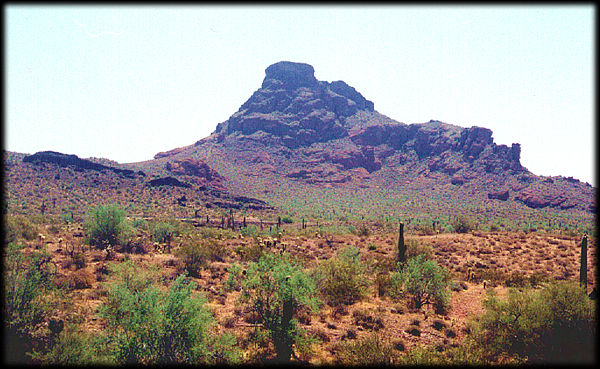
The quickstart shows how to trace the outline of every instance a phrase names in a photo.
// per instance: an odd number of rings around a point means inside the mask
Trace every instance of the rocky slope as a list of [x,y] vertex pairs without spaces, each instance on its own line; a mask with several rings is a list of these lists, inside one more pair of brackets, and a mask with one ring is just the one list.
[[[465,128],[437,121],[409,124],[398,122],[375,111],[373,103],[343,81],[328,82],[316,80],[312,66],[300,63],[280,62],[268,67],[261,87],[226,121],[218,124],[212,135],[189,146],[156,155],[155,160],[185,160],[182,158],[199,158],[218,170],[234,183],[242,183],[256,194],[260,193],[248,178],[262,177],[260,184],[298,182],[314,186],[341,187],[383,187],[398,188],[399,183],[412,183],[417,190],[419,181],[423,182],[422,192],[431,186],[451,184],[460,200],[469,201],[464,195],[500,202],[517,202],[531,208],[573,209],[595,213],[594,190],[590,185],[571,178],[535,176],[520,164],[520,146],[517,142],[509,146],[496,144],[489,129],[476,126]],[[422,181],[423,177],[434,181]]]

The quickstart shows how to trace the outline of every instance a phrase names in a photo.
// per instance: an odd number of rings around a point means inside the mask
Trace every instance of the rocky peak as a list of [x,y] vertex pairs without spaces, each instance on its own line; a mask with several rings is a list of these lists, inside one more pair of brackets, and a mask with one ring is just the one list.
[[298,63],[286,61],[282,61],[271,65],[265,69],[266,75],[261,88],[277,89],[281,88],[285,89],[292,90],[302,87],[316,87],[318,83],[317,79],[314,76],[314,69],[311,65],[303,63]]
[[223,135],[239,134],[249,136],[259,132],[265,133],[278,140],[284,145],[291,148],[310,145],[316,142],[323,142],[348,136],[347,130],[344,126],[346,119],[361,110],[374,112],[374,104],[346,83],[342,81],[329,82],[319,81],[314,77],[314,68],[308,64],[283,61],[269,66],[265,71],[266,75],[262,85],[227,121],[218,125],[215,133]]

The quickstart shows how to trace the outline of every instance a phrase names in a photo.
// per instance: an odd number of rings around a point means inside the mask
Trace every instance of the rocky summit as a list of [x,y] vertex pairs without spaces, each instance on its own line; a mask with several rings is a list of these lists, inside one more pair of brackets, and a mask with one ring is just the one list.
[[353,88],[342,81],[338,81],[330,83],[316,80],[313,67],[304,63],[279,62],[266,68],[266,75],[261,87],[227,121],[218,125],[214,133],[227,135],[237,133],[248,136],[260,132],[269,134],[287,147],[294,148],[311,145],[316,142],[323,142],[348,136],[348,132],[345,128],[346,118],[360,110],[374,112],[374,104],[366,99]]
[[521,145],[515,142],[509,146],[495,143],[491,129],[475,126],[466,128],[434,120],[428,122],[408,124],[396,121],[376,111],[373,103],[344,81],[329,82],[316,80],[312,65],[283,61],[267,66],[262,86],[226,121],[218,124],[212,135],[190,146],[157,154],[156,159],[179,160],[186,157],[198,157],[227,178],[230,184],[258,196],[269,197],[269,184],[299,185],[305,193],[319,187],[387,189],[394,192],[417,191],[422,194],[437,188],[444,188],[444,194],[453,193],[457,201],[470,201],[473,196],[483,203],[517,203],[530,208],[578,209],[587,212],[595,212],[594,191],[590,185],[562,177],[547,178],[532,174],[520,163]]
[[[288,211],[316,212],[319,217],[349,209],[368,216],[412,216],[426,218],[450,217],[457,213],[468,214],[471,218],[486,222],[490,219],[522,218],[520,214],[527,214],[529,224],[563,217],[571,222],[592,217],[596,210],[594,187],[572,178],[540,176],[530,172],[521,162],[521,146],[517,142],[507,145],[494,143],[493,132],[483,126],[462,127],[436,120],[419,123],[404,123],[388,117],[375,110],[375,104],[344,81],[320,81],[315,78],[315,70],[310,64],[282,61],[266,67],[263,83],[227,120],[218,124],[212,134],[190,145],[158,153],[149,161],[125,164],[111,170],[139,177],[139,182],[148,184],[143,190],[169,186],[192,191],[200,190],[213,194],[213,207],[219,207],[221,193],[228,193],[231,198],[248,196]],[[108,169],[70,156],[63,156],[53,153],[41,153],[29,157],[24,161],[65,163],[75,167]]]

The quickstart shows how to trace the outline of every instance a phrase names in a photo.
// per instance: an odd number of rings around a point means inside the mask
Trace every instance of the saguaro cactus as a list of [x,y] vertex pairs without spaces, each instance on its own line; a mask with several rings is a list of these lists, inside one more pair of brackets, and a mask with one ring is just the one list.
[[406,247],[404,241],[404,224],[400,221],[399,228],[398,249],[398,262],[404,264],[405,260]]
[[581,243],[581,256],[580,261],[581,259],[580,272],[580,285],[585,289],[587,289],[587,235],[584,235],[584,236]]

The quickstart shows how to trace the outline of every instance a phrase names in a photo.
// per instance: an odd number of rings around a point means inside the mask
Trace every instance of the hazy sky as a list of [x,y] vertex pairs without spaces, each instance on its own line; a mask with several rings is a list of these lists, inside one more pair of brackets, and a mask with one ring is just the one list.
[[105,157],[122,163],[149,160],[158,152],[189,145],[213,132],[217,124],[228,119],[261,85],[266,67],[281,60],[309,63],[314,67],[316,79],[328,81],[343,80],[373,102],[377,111],[403,123],[420,123],[433,119],[465,127],[476,125],[491,128],[496,144],[522,143],[521,163],[535,174],[572,176],[595,185],[594,58],[594,6],[586,6],[330,6],[71,6],[25,6],[9,5],[5,7],[5,149],[25,153],[50,150],[86,157]]

